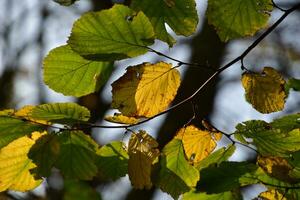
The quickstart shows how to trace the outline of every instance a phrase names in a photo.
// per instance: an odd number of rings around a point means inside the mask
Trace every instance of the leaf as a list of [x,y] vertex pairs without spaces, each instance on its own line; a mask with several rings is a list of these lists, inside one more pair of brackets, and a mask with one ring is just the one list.
[[248,173],[253,173],[257,168],[257,166],[253,164],[245,162],[223,162],[217,166],[212,165],[207,168],[201,170],[200,172],[200,176],[201,178],[197,185],[197,190],[204,191],[208,193],[219,193],[228,191],[236,188],[240,186],[241,184],[239,180],[242,176]]
[[281,75],[274,69],[270,67],[264,67],[262,74],[245,73],[242,77],[242,84],[246,92],[245,96],[247,101],[252,104],[253,107],[258,111],[262,113],[269,113],[279,111],[283,109],[285,102],[286,94],[284,89],[285,81]]
[[122,113],[114,113],[114,115],[112,116],[107,116],[106,115],[105,120],[113,123],[126,124],[135,124],[139,122],[139,120],[137,118],[131,117],[126,116],[121,114]]
[[50,121],[54,122],[63,123],[75,123],[79,121],[88,121],[90,117],[90,113],[88,109],[75,103],[52,103],[48,104],[44,104],[34,107],[31,112],[30,115],[31,118]]
[[288,162],[285,158],[277,157],[265,157],[259,156],[257,160],[257,164],[269,175],[279,180],[283,180],[281,181],[292,183],[297,181],[288,175],[293,168]]
[[277,128],[281,130],[281,131],[288,132],[294,130],[292,129],[300,128],[300,114],[290,114],[292,115],[287,115],[277,119],[273,120],[274,121],[270,123],[270,126],[273,128]]
[[182,141],[178,139],[172,139],[163,149],[163,155],[160,161],[161,168],[159,172],[158,179],[156,182],[156,184],[161,190],[170,194],[175,200],[179,195],[189,191],[191,187],[195,187],[199,178],[199,173],[197,169],[189,164],[185,158]]
[[203,169],[204,168],[208,167],[212,164],[219,164],[225,161],[227,161],[230,156],[235,152],[236,148],[234,145],[230,145],[230,146],[226,148],[224,147],[212,153],[195,165],[195,167],[199,170]]
[[237,125],[236,128],[237,129],[234,135],[240,135],[244,137],[253,139],[253,141],[248,143],[254,144],[256,146],[259,153],[264,156],[272,156],[289,157],[291,153],[300,150],[300,129],[295,129],[291,131],[286,132],[277,128],[273,128],[267,123],[263,121],[257,120],[253,120],[251,121],[247,121]]
[[1,192],[9,189],[23,192],[34,189],[36,187],[41,184],[42,180],[35,180],[33,175],[29,171],[34,168],[35,164],[27,157],[27,154],[34,143],[40,137],[41,133],[33,132],[31,139],[27,136],[22,137],[15,140],[4,147],[0,151],[0,190]]
[[168,24],[173,31],[178,35],[188,36],[195,32],[197,27],[198,19],[195,0],[158,0],[154,1],[142,0],[132,0],[131,6],[134,10],[143,11],[147,17],[148,17],[152,24],[157,38],[168,43],[171,47],[176,41],[169,34],[166,29],[166,24]]
[[198,192],[194,190],[189,191],[191,192],[186,193],[182,196],[182,200],[242,200],[242,197],[240,193],[228,191],[228,192],[221,193],[215,194],[207,194],[203,192]]
[[206,157],[215,149],[216,145],[216,143],[214,137],[215,135],[218,139],[222,138],[218,135],[222,135],[222,134],[218,132],[212,132],[205,130],[201,130],[196,127],[192,125],[190,125],[179,130],[176,137],[177,139],[181,139],[183,144],[184,149],[187,159],[193,163],[196,163],[202,160]]
[[153,138],[144,131],[140,130],[137,134],[133,133],[129,141],[128,150],[129,157],[128,164],[128,173],[130,181],[134,188],[138,189],[142,189],[144,188],[149,189],[152,187],[151,176],[151,169],[153,161],[159,156],[158,144],[154,138]]
[[286,84],[287,90],[288,90],[292,89],[296,91],[300,91],[300,79],[290,78]]
[[258,199],[265,200],[287,200],[284,196],[284,195],[279,192],[280,191],[274,189],[270,189],[270,190],[260,193],[258,197],[260,198]]
[[249,0],[245,1],[241,0],[209,0],[208,3],[207,14],[208,20],[210,24],[214,25],[221,40],[225,42],[231,39],[254,35],[257,31],[267,26],[267,23],[270,16],[270,12],[272,11],[272,4],[271,0]]
[[55,164],[57,168],[61,171],[63,175],[67,178],[86,180],[90,180],[96,175],[97,171],[97,167],[95,163],[97,158],[96,151],[98,146],[93,139],[86,135],[81,131],[64,131],[59,135],[60,151],[58,158]]
[[113,96],[112,107],[120,110],[122,114],[127,116],[134,117],[150,117],[156,114],[165,110],[175,97],[178,88],[180,84],[180,76],[178,70],[171,68],[171,64],[168,64],[163,62],[159,62],[155,64],[146,63],[135,66],[131,66],[127,68],[127,72],[120,78],[112,84],[112,92]]
[[100,175],[106,179],[112,179],[114,180],[118,178],[122,177],[126,175],[128,171],[128,161],[129,157],[126,151],[123,146],[124,146],[123,142],[118,141],[114,141],[108,144],[107,144],[99,149],[98,149],[97,153],[98,157],[97,160],[97,164],[99,171]]
[[31,148],[28,154],[28,156],[36,166],[37,167],[31,170],[31,171],[38,176],[42,177],[46,177],[50,176],[52,167],[53,167],[56,161],[60,151],[59,141],[58,140],[58,136],[54,134],[47,134],[40,137]]
[[11,116],[0,116],[0,149],[16,139],[26,135],[28,135],[35,131],[41,131],[46,129],[46,127],[42,125],[38,124],[31,123],[27,121],[20,119],[14,118]]
[[77,1],[79,0],[52,0],[55,2],[61,5],[65,6],[69,6],[73,4]]
[[64,191],[63,200],[101,200],[101,198],[100,194],[96,191],[96,189],[91,187],[88,183],[81,181],[68,180],[64,180]]
[[72,50],[69,45],[65,45],[56,48],[50,51],[50,52],[46,57],[43,62],[44,68],[43,74],[44,78],[44,82],[52,89],[65,95],[70,95],[78,97],[82,96],[98,91],[102,85],[106,82],[111,74],[113,67],[112,63],[85,59]]
[[103,60],[118,60],[145,54],[148,50],[147,46],[154,44],[154,30],[148,18],[141,12],[136,13],[127,7],[116,3],[111,9],[105,10],[98,12],[92,12],[85,14],[78,20],[74,23],[68,43],[71,47],[71,48],[82,56],[92,59]]

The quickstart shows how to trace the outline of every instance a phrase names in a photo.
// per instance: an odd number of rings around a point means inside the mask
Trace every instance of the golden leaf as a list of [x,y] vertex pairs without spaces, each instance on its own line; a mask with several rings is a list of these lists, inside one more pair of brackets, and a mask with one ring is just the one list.
[[246,94],[246,100],[257,110],[262,113],[269,113],[278,111],[283,110],[286,96],[286,94],[284,89],[285,81],[281,75],[274,69],[270,67],[264,67],[262,74],[251,73],[247,73],[243,74],[242,79],[242,84],[245,90]]
[[35,123],[47,125],[50,123],[44,120],[38,120],[31,118],[30,114],[34,108],[36,106],[28,105],[27,105],[18,110],[14,113],[14,116],[23,118],[28,120],[32,122],[37,122]]
[[127,116],[134,117],[150,117],[156,114],[165,110],[173,100],[177,92],[177,90],[180,84],[180,76],[178,70],[171,68],[171,64],[169,64],[162,62],[154,64],[146,63],[139,65],[135,66],[131,66],[127,68],[127,72],[120,78],[112,84],[112,90],[113,96],[112,107],[120,110],[122,114]]
[[151,177],[151,169],[153,161],[157,158],[159,154],[159,150],[157,150],[158,144],[154,138],[153,138],[144,131],[140,130],[137,134],[133,133],[130,139],[128,147],[129,160],[128,163],[128,174],[132,184],[134,188],[141,189],[145,188],[149,190],[152,186]]
[[114,113],[114,115],[112,116],[107,116],[106,115],[105,120],[113,123],[128,124],[136,124],[139,120],[133,117],[129,117],[121,114],[122,113]]
[[266,191],[259,194],[259,198],[263,200],[287,200],[279,191],[272,189],[267,191]]
[[0,150],[0,192],[8,189],[13,190],[20,191],[24,192],[25,191],[31,190],[38,186],[42,181],[41,179],[35,180],[34,176],[29,171],[37,166],[29,159],[27,155],[30,149],[36,141],[42,134],[38,132],[33,132],[31,138],[27,136],[22,137],[12,142]]
[[213,132],[206,130],[202,130],[192,125],[180,129],[176,136],[176,138],[182,140],[185,153],[188,160],[192,162],[192,163],[196,163],[200,161],[206,157],[215,149],[216,145],[216,141],[221,139],[222,135],[220,132]]
[[271,176],[283,181],[286,181],[292,183],[297,180],[295,180],[288,175],[289,173],[293,168],[288,162],[285,158],[279,157],[272,157],[274,156],[266,157],[258,156],[257,162],[260,167],[268,174]]

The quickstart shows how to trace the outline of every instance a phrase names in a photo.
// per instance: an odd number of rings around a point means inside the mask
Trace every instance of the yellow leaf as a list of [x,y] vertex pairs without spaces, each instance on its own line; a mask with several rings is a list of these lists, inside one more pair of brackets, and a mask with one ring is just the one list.
[[7,109],[5,110],[1,110],[0,112],[0,116],[4,116],[11,115],[15,112],[14,111],[13,109]]
[[30,149],[36,141],[42,134],[38,132],[33,132],[31,138],[27,136],[22,137],[12,142],[0,150],[0,192],[8,189],[13,190],[20,191],[24,192],[25,191],[31,190],[38,186],[42,181],[41,179],[35,180],[34,176],[29,171],[37,166],[29,159],[27,155]]
[[112,116],[106,116],[105,119],[106,120],[113,123],[128,124],[136,124],[139,120],[133,117],[129,117],[121,114],[122,113],[114,113],[114,115]]
[[279,191],[272,189],[267,191],[266,191],[259,194],[259,198],[263,200],[287,200]]
[[274,69],[270,67],[264,67],[262,74],[251,73],[247,73],[243,74],[242,79],[242,84],[245,90],[246,94],[246,100],[257,110],[262,113],[269,113],[278,111],[283,110],[286,96],[284,89],[285,81],[281,75]]
[[165,110],[173,100],[177,92],[177,90],[180,84],[180,76],[178,70],[171,68],[171,64],[168,64],[163,62],[159,62],[155,64],[146,63],[139,65],[135,66],[131,66],[127,68],[127,72],[120,78],[112,84],[112,90],[113,96],[112,107],[120,110],[123,115],[134,117],[150,117],[161,112]]
[[151,176],[151,169],[153,161],[157,158],[159,154],[159,150],[157,148],[158,144],[154,138],[153,138],[144,131],[140,130],[137,134],[133,133],[130,139],[128,147],[129,160],[128,163],[128,174],[132,184],[134,188],[138,189],[142,189],[144,188],[149,189],[152,187]]
[[192,125],[191,125],[184,128],[180,129],[176,136],[176,138],[182,140],[185,153],[188,160],[192,162],[192,163],[196,163],[207,157],[215,148],[216,146],[216,141],[221,139],[222,134],[218,132],[213,132],[206,130],[201,130],[196,127]]
[[288,162],[285,158],[279,157],[275,157],[269,156],[271,157],[266,157],[258,156],[257,162],[260,167],[268,174],[271,176],[276,178],[280,180],[292,183],[297,180],[295,180],[288,175],[289,173],[293,168]]
[[14,116],[23,118],[28,120],[32,122],[35,122],[39,124],[43,124],[46,125],[50,123],[44,120],[36,120],[31,118],[30,114],[32,110],[33,110],[35,106],[29,105],[27,105],[18,110],[14,113]]

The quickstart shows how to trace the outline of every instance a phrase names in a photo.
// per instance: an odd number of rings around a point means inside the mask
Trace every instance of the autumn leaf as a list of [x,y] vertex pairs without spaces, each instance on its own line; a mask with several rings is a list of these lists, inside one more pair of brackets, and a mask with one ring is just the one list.
[[285,81],[281,75],[274,69],[270,67],[264,67],[262,74],[251,73],[247,73],[243,74],[242,79],[242,84],[245,90],[246,94],[246,100],[258,111],[262,113],[269,113],[279,111],[283,109],[285,102],[286,94],[284,89]]
[[15,140],[0,150],[0,191],[4,191],[8,189],[13,190],[20,191],[24,192],[25,191],[31,190],[40,185],[42,181],[41,179],[35,180],[34,176],[29,171],[37,166],[29,159],[27,155],[30,149],[34,144],[37,139],[42,135],[38,132],[34,132],[31,137],[25,136]]
[[202,160],[206,157],[215,149],[216,145],[216,141],[221,139],[222,134],[219,132],[211,132],[207,130],[202,130],[192,125],[190,125],[179,130],[179,131],[176,136],[177,139],[181,139],[183,143],[185,153],[188,160],[192,162],[192,163],[196,163]]
[[151,177],[151,169],[153,161],[157,158],[159,154],[159,150],[157,148],[158,144],[154,138],[153,138],[144,131],[140,130],[137,134],[133,133],[129,141],[128,150],[129,157],[128,166],[128,174],[132,184],[134,188],[141,189],[145,188],[149,190],[152,186]]
[[113,96],[112,107],[120,110],[122,114],[127,116],[134,117],[150,117],[158,113],[163,111],[167,108],[174,98],[177,92],[177,90],[180,84],[180,76],[178,70],[170,67],[173,65],[162,62],[159,62],[155,64],[146,63],[135,66],[131,66],[127,68],[127,72],[120,78],[112,84],[112,92]]
[[287,200],[284,196],[284,195],[279,192],[280,191],[274,189],[270,189],[270,190],[263,192],[259,194],[259,199],[264,200]]
[[113,123],[126,124],[136,124],[139,120],[137,118],[131,117],[126,116],[121,114],[122,113],[114,113],[114,115],[112,116],[107,116],[106,115],[105,120]]

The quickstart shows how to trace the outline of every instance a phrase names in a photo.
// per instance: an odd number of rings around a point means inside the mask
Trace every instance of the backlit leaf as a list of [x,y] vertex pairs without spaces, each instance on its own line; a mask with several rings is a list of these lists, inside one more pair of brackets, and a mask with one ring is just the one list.
[[85,59],[72,50],[68,45],[64,45],[51,50],[43,62],[44,68],[43,74],[45,83],[52,89],[65,95],[70,95],[78,97],[82,96],[98,91],[103,84],[107,81],[113,69],[112,63],[107,62],[103,62]]
[[71,35],[67,43],[77,52],[82,56],[99,60],[117,60],[140,55],[145,53],[148,51],[147,46],[154,44],[154,30],[148,18],[141,12],[136,13],[127,7],[116,3],[111,9],[98,12],[92,12],[85,14],[78,20],[74,24]]
[[88,109],[75,103],[51,103],[49,104],[45,104],[39,105],[33,108],[29,116],[35,119],[40,119],[55,122],[65,123],[69,123],[73,122],[74,123],[80,121],[88,121],[90,117],[90,113]]
[[157,38],[168,43],[171,47],[175,42],[175,40],[169,34],[166,29],[166,24],[168,24],[173,31],[178,35],[188,36],[195,32],[198,21],[198,17],[196,9],[196,5],[195,0],[157,0],[153,1],[143,0],[133,0],[131,6],[135,10],[140,10],[144,12],[151,22],[154,28],[155,33]]
[[93,139],[86,135],[81,131],[64,131],[59,135],[60,151],[58,158],[55,164],[57,168],[61,171],[63,175],[67,178],[86,180],[90,180],[91,178],[97,174],[96,157],[97,157],[96,152],[98,146]]
[[121,114],[122,113],[114,113],[114,115],[112,116],[107,116],[106,115],[105,120],[113,123],[126,124],[135,124],[140,121],[137,118],[131,117],[126,116]]
[[59,154],[60,148],[57,136],[56,134],[47,134],[40,137],[31,148],[28,154],[28,156],[33,162],[37,167],[32,170],[32,172],[38,176],[43,177],[47,177],[51,174],[51,170],[55,163]]
[[131,66],[127,68],[127,72],[120,78],[112,84],[112,90],[113,96],[112,107],[120,110],[123,115],[134,117],[150,117],[156,114],[165,110],[175,97],[178,88],[180,84],[180,76],[178,70],[171,68],[171,64],[169,64],[162,62],[154,64],[146,63],[139,65],[135,66]]
[[233,191],[233,192],[230,191],[222,193],[214,194],[207,194],[203,192],[199,192],[192,190],[190,192],[186,193],[182,196],[182,200],[242,200],[242,195],[237,192]]
[[169,193],[172,197],[176,199],[181,194],[185,193],[189,191],[191,187],[194,187],[199,179],[199,173],[197,169],[191,165],[189,163],[185,158],[183,146],[182,141],[178,139],[172,139],[163,149],[163,154],[159,164],[161,164],[158,179],[155,184],[163,191]]
[[300,150],[300,129],[295,129],[291,131],[280,130],[279,128],[273,128],[270,124],[263,121],[257,120],[253,120],[251,121],[247,121],[237,125],[235,135],[239,135],[245,138],[251,138],[252,141],[247,142],[253,144],[257,147],[258,152],[264,156],[272,156],[289,157],[291,153]]
[[99,170],[100,176],[106,179],[112,179],[114,180],[118,178],[122,177],[126,175],[128,171],[128,160],[129,156],[124,148],[124,144],[122,142],[118,141],[114,141],[110,143],[105,145],[99,149],[98,148],[97,154],[98,156],[97,161],[97,165]]
[[296,91],[300,91],[300,79],[290,78],[286,84],[286,86],[288,90],[291,89],[295,90]]
[[242,176],[248,173],[253,173],[257,168],[257,166],[251,163],[243,162],[223,162],[217,166],[213,165],[212,165],[207,168],[201,170],[200,173],[200,180],[197,185],[197,190],[204,191],[208,193],[219,193],[228,191],[239,187],[241,184],[239,180]]
[[152,186],[151,177],[151,169],[153,161],[159,156],[158,144],[154,138],[153,138],[144,131],[140,130],[137,134],[133,133],[129,141],[128,150],[129,157],[128,166],[128,174],[131,182],[134,188],[141,189],[145,188],[149,190]]
[[270,16],[270,12],[272,11],[272,4],[271,0],[246,0],[248,1],[240,0],[209,0],[208,3],[207,14],[208,20],[210,24],[214,25],[221,40],[223,41],[227,41],[231,39],[254,35],[257,31],[267,26],[267,23]]
[[271,190],[266,191],[259,194],[259,199],[264,200],[288,200],[283,196],[285,195],[281,194],[278,190],[271,189]]
[[15,140],[0,150],[0,191],[4,191],[8,189],[13,190],[20,191],[24,192],[25,191],[31,190],[41,184],[42,180],[35,180],[34,176],[30,172],[31,169],[35,168],[36,165],[27,157],[27,154],[34,143],[39,138],[41,134],[37,132],[34,132],[31,138],[25,136]]
[[183,144],[184,150],[188,160],[192,162],[192,163],[196,163],[202,160],[206,157],[215,149],[216,145],[215,139],[214,138],[215,136],[219,139],[222,134],[218,132],[211,132],[207,130],[202,130],[192,125],[188,126],[180,129],[176,137],[177,139],[181,139]]
[[274,69],[270,67],[264,67],[262,74],[251,73],[247,73],[243,74],[242,79],[242,84],[246,92],[245,96],[247,101],[252,104],[253,107],[258,111],[262,113],[269,113],[279,111],[283,109],[285,102],[286,94],[284,89],[285,81],[281,75]]

